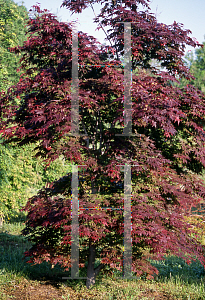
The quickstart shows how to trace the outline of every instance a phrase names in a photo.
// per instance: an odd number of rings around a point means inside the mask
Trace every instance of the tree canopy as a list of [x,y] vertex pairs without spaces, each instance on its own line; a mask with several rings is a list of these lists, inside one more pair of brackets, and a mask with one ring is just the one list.
[[[173,84],[179,78],[193,79],[183,60],[185,45],[202,46],[189,37],[190,30],[184,30],[182,25],[175,22],[171,25],[159,23],[149,9],[149,0],[127,1],[101,1],[102,7],[100,15],[94,19],[100,25],[113,27],[109,30],[108,38],[111,42],[114,55],[113,60],[106,60],[107,47],[100,47],[95,38],[80,31],[78,35],[79,120],[80,136],[72,133],[71,111],[72,95],[72,58],[72,24],[59,22],[55,16],[38,6],[34,6],[35,17],[30,17],[28,24],[29,37],[23,46],[13,48],[14,53],[22,53],[21,67],[24,72],[17,85],[0,94],[0,106],[2,117],[0,128],[6,144],[14,140],[21,145],[39,141],[36,147],[37,154],[45,158],[48,163],[62,155],[71,163],[81,166],[79,186],[79,202],[80,268],[88,258],[87,288],[92,285],[98,272],[106,265],[121,270],[123,266],[123,242],[125,207],[123,192],[123,183],[126,187],[122,166],[131,166],[132,200],[128,210],[132,208],[131,222],[132,252],[132,272],[138,276],[146,273],[148,277],[158,270],[150,265],[148,257],[159,259],[168,253],[173,253],[189,261],[195,255],[205,266],[204,249],[191,233],[191,227],[184,219],[192,207],[204,199],[205,187],[200,175],[205,166],[204,132],[200,122],[204,119],[205,106],[204,95],[200,90],[189,84],[181,88]],[[59,263],[66,269],[71,268],[72,174],[68,174],[30,198],[24,210],[29,211],[23,234],[28,236],[35,245],[25,254],[30,257],[30,262],[40,263],[44,260],[50,261],[53,265]],[[124,50],[124,35],[125,26],[122,22],[131,22],[131,63],[133,72],[131,93],[132,129],[133,135],[120,135],[127,124],[123,118],[125,85],[123,68],[115,66],[121,64],[120,57],[126,54]],[[72,11],[80,12],[89,5],[91,1],[79,0],[75,2],[66,0],[62,4]],[[94,269],[95,256],[101,257],[101,264]],[[17,96],[20,102],[12,106],[10,104]],[[143,11],[138,10],[139,3],[145,7]],[[151,62],[156,60],[163,70]]]

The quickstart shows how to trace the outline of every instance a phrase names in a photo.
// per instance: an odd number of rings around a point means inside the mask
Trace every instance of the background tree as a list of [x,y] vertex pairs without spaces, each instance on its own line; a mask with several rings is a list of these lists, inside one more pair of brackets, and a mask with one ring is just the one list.
[[[81,210],[79,214],[80,234],[80,267],[83,267],[88,257],[87,280],[87,288],[95,283],[96,276],[105,265],[121,270],[123,265],[123,235],[124,229],[123,208],[123,193],[122,186],[124,182],[120,165],[132,164],[132,270],[138,277],[145,273],[148,277],[158,270],[150,265],[148,258],[161,259],[167,253],[173,253],[189,261],[195,256],[204,264],[203,248],[195,237],[189,237],[192,230],[184,218],[192,206],[203,200],[205,190],[204,183],[199,176],[205,165],[204,133],[199,121],[204,118],[204,94],[191,85],[181,88],[173,85],[177,76],[193,79],[182,59],[186,45],[197,46],[198,44],[188,36],[189,32],[184,30],[181,25],[175,22],[169,26],[158,22],[148,9],[148,1],[136,1],[148,10],[139,12],[134,1],[119,2],[105,1],[101,13],[95,21],[102,25],[112,25],[108,39],[113,40],[117,58],[124,56],[123,33],[123,25],[116,22],[132,22],[132,67],[141,69],[132,79],[132,115],[134,136],[115,136],[123,131],[116,126],[123,125],[123,69],[110,66],[97,67],[107,62],[101,58],[106,49],[97,47],[95,39],[79,31],[79,91],[80,113],[80,133],[87,134],[91,142],[88,144],[84,136],[71,136],[72,35],[71,25],[60,22],[51,14],[34,5],[36,16],[29,19],[29,38],[23,46],[14,49],[16,53],[24,53],[21,63],[25,72],[16,87],[0,94],[2,119],[1,124],[1,131],[6,142],[17,141],[21,145],[39,141],[36,147],[37,154],[47,159],[48,163],[61,155],[69,162],[79,165],[87,165],[81,171],[81,179],[79,189],[79,207],[98,207],[100,210]],[[67,270],[71,265],[71,172],[40,192],[29,200],[25,208],[28,213],[26,227],[23,232],[33,243],[33,247],[25,254],[30,257],[30,262],[40,263],[44,260],[50,261],[53,265],[59,263]],[[80,12],[89,5],[90,1],[64,1],[63,4],[71,10]],[[164,72],[151,63],[154,58],[164,68]],[[95,257],[102,259],[100,265],[94,268]],[[21,102],[11,107],[10,104],[18,96]],[[107,211],[106,207],[117,208]],[[120,61],[114,60],[113,65]]]
[[39,190],[60,177],[67,174],[71,170],[70,166],[65,164],[63,157],[59,157],[57,160],[53,161],[47,169],[45,169],[45,164],[40,157],[35,158],[35,151],[36,143],[25,145],[26,146],[6,145],[0,144],[0,192],[1,196],[0,209],[0,214],[3,215],[4,219],[15,219],[19,214],[21,208],[25,206],[29,198],[36,194]]
[[[20,54],[11,53],[8,47],[13,47],[19,45],[23,45],[23,41],[26,40],[25,31],[24,27],[26,18],[28,15],[26,8],[23,5],[19,6],[11,0],[0,0],[0,90],[6,91],[8,87],[18,82],[20,77],[20,73],[16,70],[20,66],[19,62]],[[12,202],[16,202],[13,198],[13,194],[11,191],[5,190],[5,182],[8,183],[8,180],[4,181],[7,177],[5,174],[5,163],[9,163],[9,158],[12,154],[12,150],[10,151],[5,146],[1,145],[1,175],[0,186],[4,187],[1,199],[0,208],[0,215],[5,216],[7,209],[11,204]],[[13,200],[7,197],[7,201],[5,203],[5,193],[9,193]]]
[[185,57],[188,63],[189,69],[190,67],[190,71],[194,76],[195,78],[196,79],[192,80],[192,84],[203,92],[205,92],[205,47],[204,49],[205,42],[203,42],[203,47],[196,49],[195,53],[192,52],[187,54]]
[[18,5],[12,0],[0,0],[0,90],[5,90],[13,84],[17,84],[20,78],[20,74],[17,70],[20,65],[19,62],[20,58],[20,54],[11,53],[9,49],[10,48],[18,45],[22,46],[26,38],[25,32],[26,32],[25,26],[25,22],[28,17],[28,13],[26,7],[22,5]]

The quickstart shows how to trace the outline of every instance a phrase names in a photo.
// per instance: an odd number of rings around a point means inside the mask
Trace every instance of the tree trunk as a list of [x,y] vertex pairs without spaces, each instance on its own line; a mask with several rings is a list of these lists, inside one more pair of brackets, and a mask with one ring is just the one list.
[[87,277],[86,286],[88,289],[95,284],[96,277],[99,273],[101,269],[102,269],[104,265],[102,264],[101,263],[98,267],[94,268],[95,258],[96,254],[95,247],[92,245],[90,245],[89,248],[88,266],[87,269]]

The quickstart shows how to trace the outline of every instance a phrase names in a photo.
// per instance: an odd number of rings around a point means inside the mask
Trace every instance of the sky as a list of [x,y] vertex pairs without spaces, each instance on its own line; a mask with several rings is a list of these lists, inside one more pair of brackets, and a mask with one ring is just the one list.
[[[205,34],[205,0],[151,0],[150,4],[151,12],[156,14],[157,20],[168,25],[172,24],[175,21],[184,24],[184,29],[190,29],[193,33],[189,36],[196,38],[197,42],[203,43],[205,40],[204,36]],[[105,35],[102,29],[95,31],[97,24],[93,22],[94,15],[91,8],[86,9],[80,14],[73,14],[72,17],[69,10],[65,8],[60,8],[63,1],[59,0],[24,0],[23,3],[29,11],[30,7],[38,2],[40,4],[42,9],[47,9],[54,14],[57,15],[60,21],[67,22],[78,20],[78,29],[95,37],[101,43],[105,42]],[[94,9],[97,15],[100,12],[101,4],[94,4]],[[194,50],[194,48],[190,47],[187,47],[185,52]],[[14,0],[17,3],[21,5],[22,1]],[[107,26],[106,30],[109,28]]]

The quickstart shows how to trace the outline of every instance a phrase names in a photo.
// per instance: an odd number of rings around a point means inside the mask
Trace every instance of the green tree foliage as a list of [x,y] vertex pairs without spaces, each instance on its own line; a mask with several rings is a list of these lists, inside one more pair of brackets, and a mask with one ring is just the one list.
[[33,143],[22,147],[16,145],[10,146],[12,145],[7,146],[0,144],[0,192],[1,196],[0,207],[0,213],[2,213],[4,217],[11,217],[18,213],[21,208],[25,205],[29,197],[31,197],[37,193],[39,189],[47,185],[70,171],[70,166],[65,164],[65,160],[61,157],[51,163],[49,167],[45,169],[46,163],[39,157],[35,157],[36,152],[35,148],[37,144]]
[[26,40],[26,34],[25,22],[28,17],[28,13],[26,7],[22,5],[18,5],[12,0],[0,0],[0,90],[6,90],[10,86],[17,83],[19,81],[21,72],[17,72],[17,70],[20,66],[19,59],[20,61],[21,56],[14,53],[10,52],[9,48],[14,47],[18,45],[22,46],[24,41]]
[[186,80],[185,78],[181,78],[180,81],[180,85],[181,87],[186,85],[189,83],[190,83],[194,86],[200,90],[204,93],[205,93],[205,47],[205,42],[203,42],[202,46],[194,51],[191,51],[186,54],[184,58],[185,63],[190,70],[190,72],[193,76],[192,80],[190,81]]
[[195,79],[193,83],[194,86],[198,88],[203,92],[205,93],[205,46],[205,42],[203,42],[203,47],[200,48],[195,51],[195,56],[196,56],[195,60],[192,54],[188,55],[188,57],[190,64],[190,70],[193,75],[194,75]]

